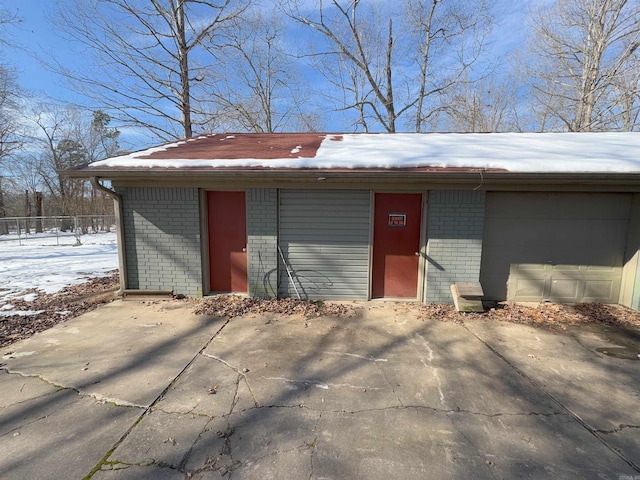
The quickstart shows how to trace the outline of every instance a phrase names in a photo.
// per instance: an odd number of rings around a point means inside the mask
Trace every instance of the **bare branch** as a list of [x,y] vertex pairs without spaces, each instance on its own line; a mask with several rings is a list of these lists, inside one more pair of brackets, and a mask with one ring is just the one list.
[[315,65],[327,79],[335,85],[338,79],[343,79],[342,85],[337,85],[345,97],[340,110],[347,106],[358,113],[356,124],[368,131],[370,124],[394,133],[401,116],[414,116],[414,130],[422,131],[425,119],[431,116],[426,108],[438,109],[438,105],[430,99],[453,85],[479,58],[484,49],[484,38],[491,24],[488,5],[485,1],[467,2],[460,0],[405,0],[401,2],[363,2],[359,0],[332,0],[326,4],[320,0],[315,8],[296,0],[284,0],[286,14],[318,35],[318,47],[305,45],[304,57],[320,57]]
[[[620,90],[624,77],[638,65],[638,48],[640,44],[640,25],[637,21],[640,11],[639,2],[625,0],[571,0],[556,3],[550,7],[534,9],[531,14],[534,29],[529,48],[533,61],[528,73],[534,78],[531,87],[537,101],[546,106],[546,111],[566,125],[570,131],[604,130],[631,127],[628,120],[633,117],[638,99],[632,84],[627,86],[632,90]],[[633,92],[634,100],[628,95]]]
[[191,136],[198,127],[206,124],[210,120],[200,114],[205,111],[212,112],[215,108],[202,108],[197,112],[193,107],[194,103],[201,107],[208,102],[200,81],[204,73],[216,60],[205,46],[245,11],[249,0],[149,0],[71,0],[72,5],[60,2],[52,16],[52,21],[74,40],[85,47],[93,59],[85,65],[78,65],[71,69],[58,64],[51,67],[69,79],[74,87],[101,108],[105,108],[118,120],[126,124],[148,129],[163,140]]

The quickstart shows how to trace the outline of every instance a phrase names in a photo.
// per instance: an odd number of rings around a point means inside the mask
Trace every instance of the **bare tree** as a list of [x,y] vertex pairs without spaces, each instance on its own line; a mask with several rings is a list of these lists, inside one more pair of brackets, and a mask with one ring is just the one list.
[[16,12],[6,8],[0,7],[0,45],[11,46],[15,46],[12,36],[12,32],[8,29],[23,20],[18,16]]
[[205,70],[213,60],[202,47],[205,42],[214,42],[217,34],[247,8],[244,0],[71,0],[59,3],[52,18],[53,22],[90,53],[95,69],[90,64],[80,65],[74,71],[57,64],[57,69],[73,82],[73,86],[124,124],[147,128],[158,137],[165,140],[192,136],[197,127],[206,122],[198,112],[193,110],[195,104],[202,106],[206,103],[203,90],[200,86]]
[[640,62],[636,60],[633,65],[628,68],[625,74],[617,77],[613,83],[613,92],[614,102],[611,104],[616,107],[617,114],[616,117],[618,121],[615,129],[622,131],[632,131],[637,130],[640,125]]
[[422,131],[427,123],[431,114],[441,108],[437,98],[452,86],[478,59],[484,48],[484,38],[491,24],[488,1],[468,2],[460,0],[407,0],[403,3],[389,2],[365,2],[361,0],[341,0],[319,1],[313,12],[305,1],[289,0],[286,5],[288,15],[320,34],[324,41],[311,55],[333,59],[333,71],[342,70],[342,75],[324,74],[345,80],[342,86],[350,93],[344,98],[352,100],[342,108],[355,110],[358,114],[358,122],[366,130],[375,124],[388,132],[394,132],[399,128],[398,121],[402,116],[412,116],[414,131]]
[[80,112],[74,109],[50,105],[40,106],[40,111],[33,117],[37,132],[32,137],[33,143],[41,146],[34,159],[40,181],[48,193],[53,213],[61,215],[88,213],[87,203],[91,204],[96,197],[85,180],[72,179],[64,175],[64,171],[73,167],[107,157],[116,153],[118,149],[117,139],[119,135],[118,130],[109,127],[110,118],[101,111],[95,111],[91,119],[84,118]]
[[541,6],[531,11],[533,30],[529,45],[529,73],[532,77],[531,89],[534,102],[541,107],[539,111],[544,117],[543,129],[548,125],[553,129],[555,119],[569,131],[605,130],[615,128],[620,122],[618,116],[626,114],[629,119],[636,109],[637,96],[631,100],[628,96],[638,88],[628,89],[630,68],[637,67],[637,56],[640,43],[640,3],[636,0],[562,0],[548,6]]
[[15,73],[11,70],[0,65],[0,168],[10,155],[20,148],[22,142],[19,135],[20,126],[17,113],[20,91],[16,81]]
[[304,113],[303,108],[306,99],[300,79],[302,75],[294,59],[287,51],[287,46],[285,37],[286,27],[282,19],[273,12],[269,13],[258,8],[230,21],[226,42],[221,46],[214,46],[212,53],[222,59],[219,63],[223,66],[209,71],[205,82],[210,84],[210,92],[219,107],[219,112],[226,127],[232,130],[238,129],[255,132],[274,132],[293,129]]
[[[13,156],[22,147],[22,137],[20,134],[21,126],[18,120],[18,114],[19,88],[16,82],[14,72],[0,65],[0,219],[6,216],[2,178],[5,170],[11,170],[8,168]],[[0,234],[6,233],[6,225],[0,222]]]
[[438,115],[442,103],[433,104],[432,97],[445,97],[455,85],[474,83],[469,80],[469,73],[485,50],[485,40],[493,24],[493,20],[490,14],[490,2],[483,0],[473,2],[432,0],[405,0],[407,5],[407,16],[417,47],[413,55],[414,60],[419,69],[417,101],[415,112],[415,131],[420,133],[429,122],[432,115]]
[[444,111],[448,120],[445,124],[449,130],[461,132],[494,132],[519,130],[516,110],[518,101],[515,83],[507,77],[503,81],[496,78],[482,79],[476,82],[460,82],[449,93]]
[[[21,145],[18,135],[19,125],[16,119],[16,107],[19,94],[19,90],[16,80],[14,71],[6,65],[0,64],[0,218],[6,217],[5,198],[3,188],[3,172],[5,164],[10,157]],[[0,8],[0,46],[15,46],[9,27],[21,21],[15,12],[5,8]],[[0,234],[6,234],[8,230],[5,223],[0,222]]]

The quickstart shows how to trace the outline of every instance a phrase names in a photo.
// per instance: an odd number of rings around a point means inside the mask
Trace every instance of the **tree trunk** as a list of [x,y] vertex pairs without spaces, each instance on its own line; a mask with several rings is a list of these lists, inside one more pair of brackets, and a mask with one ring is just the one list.
[[0,175],[0,235],[8,235],[8,226],[5,220],[3,220],[6,216],[6,212],[4,204],[3,192],[2,183],[2,178]]
[[25,190],[25,209],[24,214],[27,219],[25,223],[26,227],[26,233],[30,233],[30,224],[31,210],[31,206],[29,192],[28,190]]
[[42,219],[43,215],[43,196],[42,192],[36,192],[35,196],[36,206],[36,233],[42,233],[43,231]]
[[425,23],[424,24],[424,46],[423,48],[420,69],[420,87],[418,97],[415,130],[418,133],[422,132],[423,113],[424,103],[426,95],[426,86],[428,69],[429,65],[432,36],[432,25],[434,13],[439,0],[433,0]]
[[185,29],[185,23],[184,0],[176,0],[175,9],[176,30],[177,36],[180,77],[180,89],[179,94],[183,132],[185,138],[189,138],[193,136],[191,117],[191,108],[189,72],[189,64],[188,60],[189,48],[187,44]]
[[392,70],[393,72],[392,64],[393,42],[393,29],[392,18],[389,21],[389,29],[386,59],[386,66],[385,68],[386,72],[387,92],[385,106],[388,117],[388,129],[389,133],[395,133],[395,123],[396,117],[394,101],[392,77]]

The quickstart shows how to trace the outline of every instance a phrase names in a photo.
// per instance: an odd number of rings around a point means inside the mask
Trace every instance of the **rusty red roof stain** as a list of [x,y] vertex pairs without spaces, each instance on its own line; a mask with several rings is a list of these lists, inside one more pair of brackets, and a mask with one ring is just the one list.
[[[313,133],[276,133],[272,134],[256,133],[243,134],[219,134],[196,137],[159,151],[136,157],[143,159],[165,159],[169,160],[178,159],[190,160],[205,159],[264,159],[301,158],[314,158],[323,140],[327,138],[327,134]],[[334,140],[342,140],[340,135],[329,136]]]

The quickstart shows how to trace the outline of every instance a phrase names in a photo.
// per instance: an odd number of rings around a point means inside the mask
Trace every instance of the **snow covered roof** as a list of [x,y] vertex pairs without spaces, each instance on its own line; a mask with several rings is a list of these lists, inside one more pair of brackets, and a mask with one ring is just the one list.
[[283,171],[296,170],[389,171],[408,170],[422,172],[472,172],[535,173],[640,174],[640,133],[506,133],[472,134],[440,133],[352,134],[287,133],[283,134],[213,134],[196,137],[96,162],[69,172],[73,176],[106,176],[110,173],[150,171],[158,172],[185,171],[209,172],[235,170]]

